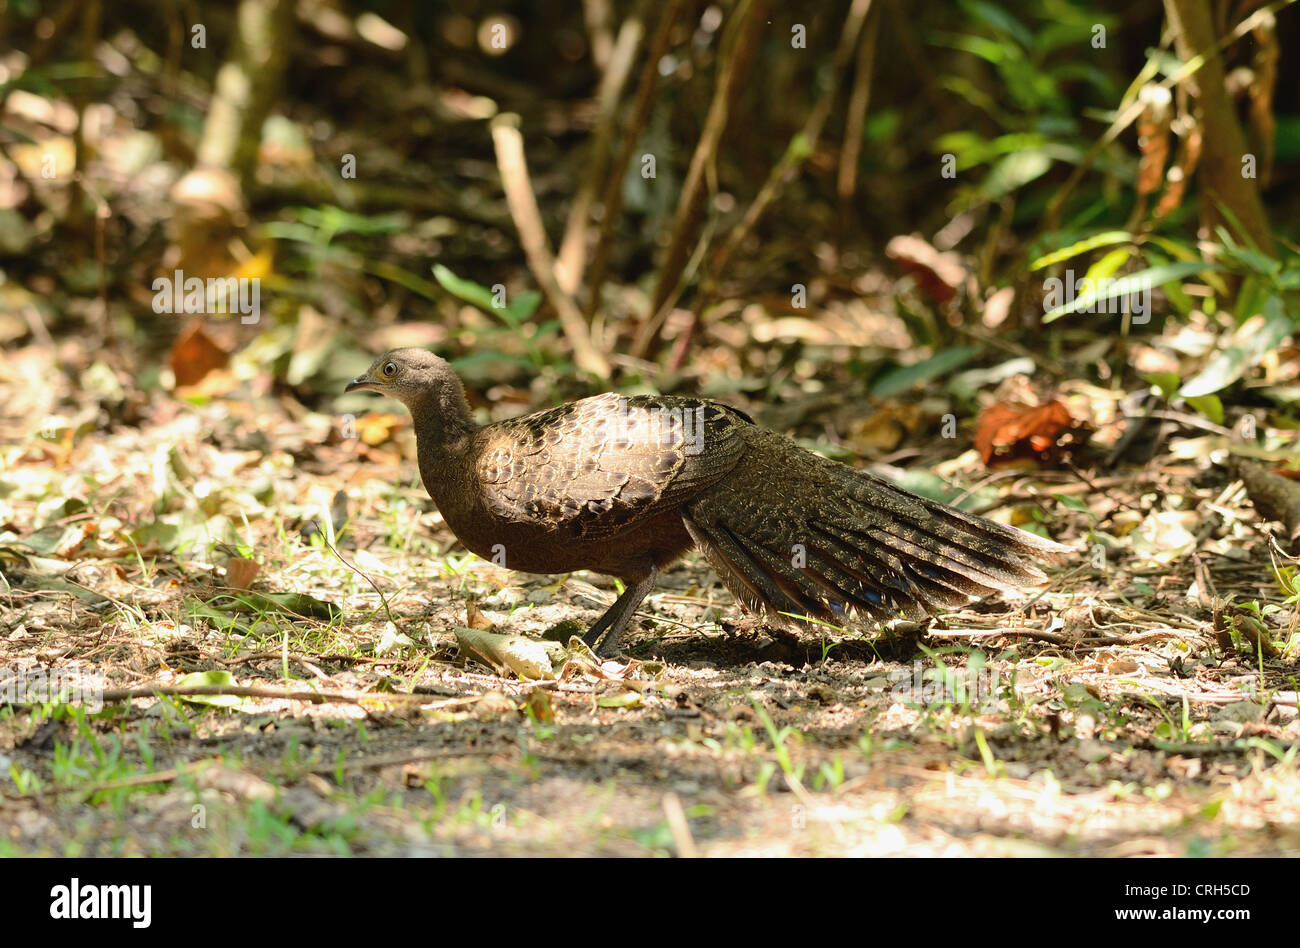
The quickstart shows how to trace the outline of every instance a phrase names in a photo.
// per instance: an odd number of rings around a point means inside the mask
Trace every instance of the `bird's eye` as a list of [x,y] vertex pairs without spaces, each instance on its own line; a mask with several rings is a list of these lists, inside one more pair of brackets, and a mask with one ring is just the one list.
[[398,368],[396,364],[390,361],[384,365],[382,371],[384,376],[388,377],[392,377],[397,374]]

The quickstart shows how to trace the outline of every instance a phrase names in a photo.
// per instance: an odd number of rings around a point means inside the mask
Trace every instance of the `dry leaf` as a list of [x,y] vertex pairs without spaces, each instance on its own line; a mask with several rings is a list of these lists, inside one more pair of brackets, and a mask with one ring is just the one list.
[[260,571],[262,565],[255,561],[241,557],[231,559],[226,565],[226,582],[228,586],[237,589],[247,589]]
[[553,723],[555,718],[553,698],[549,691],[537,687],[529,693],[524,703],[524,710],[531,713],[534,719],[541,723]]
[[974,441],[986,465],[1027,458],[1042,459],[1082,441],[1087,426],[1073,418],[1063,401],[1056,400],[1035,407],[1013,402],[999,401],[980,414]]
[[869,416],[855,420],[850,424],[846,439],[847,446],[859,455],[874,456],[895,450],[905,437],[917,430],[922,419],[922,407],[915,402],[904,402],[889,400]]
[[455,627],[454,631],[458,644],[462,650],[479,658],[487,664],[496,668],[512,670],[522,678],[537,680],[554,678],[552,654],[555,649],[560,657],[564,649],[556,643],[544,642],[518,635],[508,635],[461,627]]
[[394,414],[382,413],[367,413],[356,420],[356,429],[357,435],[363,443],[373,447],[385,443],[391,438],[393,431],[405,424],[405,419]]
[[518,708],[513,699],[503,692],[498,690],[493,690],[483,694],[474,705],[474,715],[481,720],[491,720],[503,715],[517,712]]
[[1172,121],[1172,97],[1168,89],[1153,82],[1144,85],[1139,94],[1139,99],[1143,104],[1144,108],[1137,122],[1138,142],[1141,155],[1137,180],[1137,192],[1139,196],[1151,195],[1158,189],[1164,177],[1164,170],[1170,150],[1170,129]]
[[1013,287],[1003,287],[991,294],[985,302],[981,318],[983,324],[988,328],[995,328],[1003,323],[1010,313],[1010,309],[1015,297],[1015,291]]
[[212,339],[204,330],[201,323],[195,321],[189,326],[174,343],[170,356],[170,364],[177,388],[193,386],[201,381],[211,372],[225,367],[229,361],[229,353]]
[[1186,123],[1188,127],[1180,142],[1178,155],[1173,166],[1168,170],[1166,188],[1154,212],[1157,219],[1164,217],[1180,206],[1189,180],[1198,165],[1203,141],[1201,127],[1188,115]]
[[899,235],[891,239],[886,246],[886,255],[904,271],[914,276],[922,293],[937,304],[942,305],[951,301],[967,278],[967,271],[959,255],[953,252],[940,252],[918,235]]
[[466,626],[471,629],[480,630],[490,630],[493,626],[492,622],[485,617],[479,608],[475,599],[469,598],[466,603]]

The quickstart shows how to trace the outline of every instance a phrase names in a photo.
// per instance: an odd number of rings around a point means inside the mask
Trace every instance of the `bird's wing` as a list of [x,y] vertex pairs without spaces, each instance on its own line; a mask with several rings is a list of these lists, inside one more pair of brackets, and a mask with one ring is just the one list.
[[495,515],[514,521],[570,527],[580,536],[596,537],[609,535],[688,500],[717,481],[738,463],[746,444],[738,429],[753,423],[744,413],[707,400],[682,397],[622,396],[612,393],[584,399],[550,410],[500,423],[487,429],[477,466],[486,502]]

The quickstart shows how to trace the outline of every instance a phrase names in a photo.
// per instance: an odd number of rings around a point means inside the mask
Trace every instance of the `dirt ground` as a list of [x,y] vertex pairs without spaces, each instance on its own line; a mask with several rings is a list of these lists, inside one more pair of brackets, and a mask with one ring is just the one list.
[[[1050,587],[877,637],[775,633],[742,616],[705,563],[691,559],[666,572],[624,641],[628,661],[601,666],[578,654],[559,678],[532,682],[464,658],[454,629],[470,624],[565,641],[596,618],[616,591],[600,576],[541,577],[507,572],[459,550],[415,478],[405,419],[374,416],[360,438],[345,437],[335,417],[289,410],[271,394],[181,400],[57,383],[49,355],[27,350],[5,356],[3,465],[0,469],[0,665],[12,690],[0,713],[0,854],[777,855],[1248,855],[1300,852],[1295,605],[1273,570],[1268,546],[1231,477],[1174,460],[1113,478],[1105,490],[1069,493],[1029,472],[1015,480],[1016,503],[1047,512],[1053,535],[1081,551],[1054,572]],[[79,702],[14,700],[14,686],[54,680],[90,682]],[[1173,522],[1190,526],[1190,540],[1151,552],[1139,546]]]

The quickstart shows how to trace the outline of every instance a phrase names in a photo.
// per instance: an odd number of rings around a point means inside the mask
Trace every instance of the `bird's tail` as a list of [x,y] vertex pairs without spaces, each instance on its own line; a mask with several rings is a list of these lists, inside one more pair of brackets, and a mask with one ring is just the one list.
[[1065,546],[912,494],[884,480],[790,447],[779,472],[765,462],[756,470],[738,470],[725,482],[687,507],[685,521],[689,531],[728,589],[751,611],[765,613],[774,620],[813,618],[841,626],[864,614],[879,621],[900,616],[914,618],[949,610],[999,591],[1043,583],[1047,578],[1038,564],[1069,550]]

